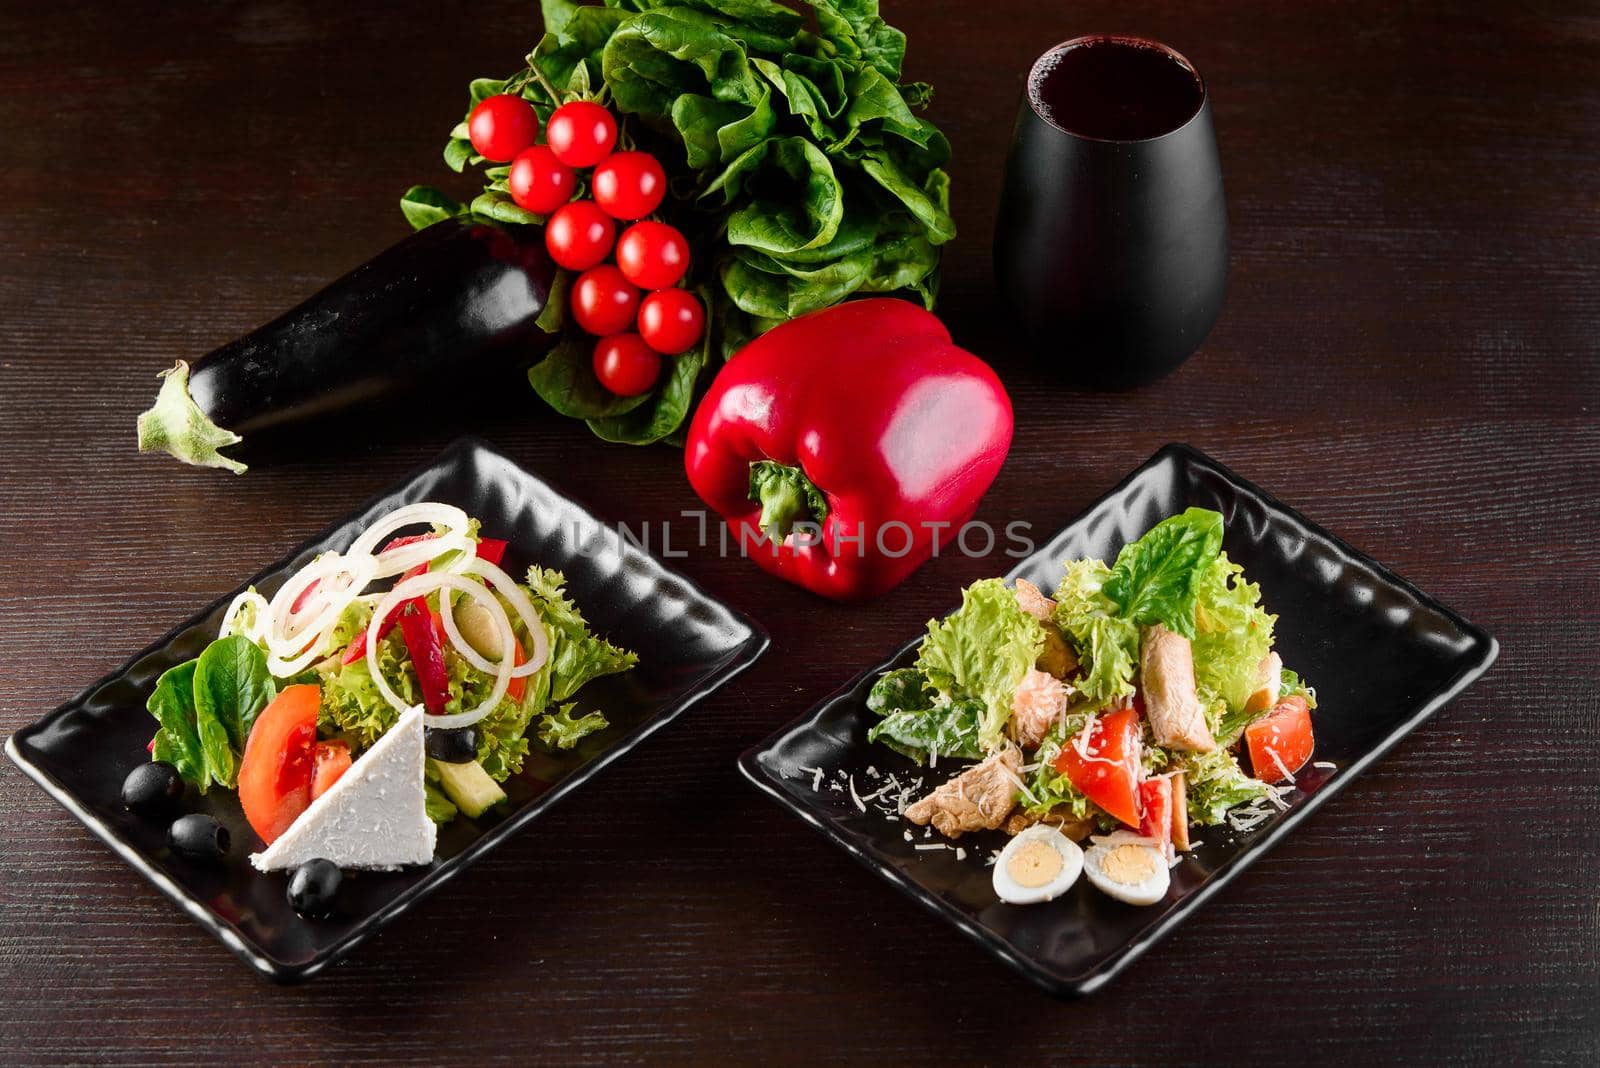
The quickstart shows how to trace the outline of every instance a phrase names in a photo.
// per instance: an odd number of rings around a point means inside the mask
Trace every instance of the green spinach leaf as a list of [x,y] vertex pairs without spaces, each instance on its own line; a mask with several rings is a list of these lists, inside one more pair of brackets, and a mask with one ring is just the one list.
[[265,653],[252,641],[240,634],[213,641],[197,659],[193,680],[194,704],[199,722],[211,719],[221,724],[233,751],[242,754],[254,723],[261,710],[276,696],[276,685],[267,667]]
[[1195,609],[1202,581],[1215,564],[1223,538],[1223,518],[1218,512],[1191,507],[1183,513],[1160,522],[1139,539],[1123,547],[1100,592],[1119,609],[1120,616],[1139,624],[1162,624],[1189,639],[1196,638]]
[[147,709],[159,723],[151,758],[171,764],[185,781],[205,792],[211,781],[205,761],[197,728],[193,694],[193,683],[197,661],[190,660],[169,669],[160,676],[147,703]]

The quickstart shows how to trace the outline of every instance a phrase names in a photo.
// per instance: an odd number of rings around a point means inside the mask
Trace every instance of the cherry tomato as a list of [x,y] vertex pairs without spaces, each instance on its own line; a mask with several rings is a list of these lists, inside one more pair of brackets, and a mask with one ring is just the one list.
[[624,231],[617,244],[617,264],[631,282],[647,290],[663,289],[676,285],[687,269],[689,258],[689,245],[679,230],[665,223],[648,220],[634,224]]
[[604,107],[591,101],[573,101],[556,108],[546,127],[547,142],[558,158],[569,166],[577,168],[593,167],[611,153],[617,138],[617,125],[611,113]]
[[1139,715],[1132,707],[1097,717],[1090,727],[1086,746],[1087,758],[1080,754],[1070,738],[1053,763],[1055,768],[1068,776],[1073,785],[1113,817],[1132,827],[1140,826],[1140,810],[1136,795],[1141,774]]
[[640,300],[639,290],[628,281],[617,267],[608,264],[594,267],[582,273],[572,287],[571,306],[575,320],[582,329],[594,336],[605,337],[627,331],[633,324]]
[[1253,773],[1259,779],[1272,784],[1289,778],[1310,759],[1315,746],[1308,703],[1304,697],[1295,695],[1283,699],[1265,716],[1249,725],[1245,732]]
[[259,715],[248,737],[238,775],[238,794],[246,819],[267,845],[280,836],[311,802],[317,715],[320,704],[320,687],[312,683],[287,686]]
[[514,202],[525,210],[547,216],[570,200],[576,187],[576,175],[573,169],[561,162],[547,145],[536,145],[520,152],[512,162],[507,179],[508,190]]
[[515,95],[498,94],[484,99],[473,108],[468,120],[469,137],[475,150],[487,160],[502,163],[511,161],[523,150],[533,145],[538,133],[539,119],[531,104]]
[[602,338],[597,342],[593,357],[593,367],[600,384],[611,392],[620,396],[637,396],[646,392],[654,385],[660,373],[661,356],[648,346],[638,334],[629,332]]
[[546,222],[545,237],[547,248],[553,260],[559,265],[570,270],[584,271],[603,262],[612,249],[615,237],[615,225],[611,217],[590,200],[568,202],[556,210]]
[[595,168],[591,181],[593,199],[609,214],[618,220],[639,220],[657,209],[666,193],[666,178],[660,162],[646,152],[630,151],[611,154]]
[[704,314],[700,303],[694,295],[683,289],[667,288],[645,295],[638,312],[638,329],[645,342],[657,352],[667,355],[676,355],[689,349],[702,337],[704,326]]

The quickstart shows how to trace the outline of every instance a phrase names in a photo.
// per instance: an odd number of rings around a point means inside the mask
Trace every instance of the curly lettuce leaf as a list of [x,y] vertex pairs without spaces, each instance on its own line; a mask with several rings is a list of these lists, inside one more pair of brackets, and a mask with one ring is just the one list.
[[1267,789],[1266,784],[1245,774],[1231,750],[1219,748],[1208,753],[1188,755],[1185,762],[1186,798],[1191,822],[1208,826],[1221,825],[1230,809],[1264,797]]
[[978,581],[963,591],[963,606],[944,619],[931,621],[916,663],[936,691],[953,701],[968,698],[983,702],[983,711],[978,722],[977,743],[984,752],[999,746],[1019,680],[1037,659],[1045,641],[1044,631],[1038,621],[1021,610],[1011,589],[998,578]]
[[550,655],[545,668],[534,674],[530,692],[541,689],[546,696],[542,703],[566,701],[584,685],[596,678],[629,670],[637,664],[637,654],[620,648],[593,634],[579,609],[564,593],[565,578],[562,572],[533,566],[528,571],[527,584],[536,608],[544,622],[550,642]]
[[575,747],[584,737],[608,727],[609,723],[604,714],[597,710],[576,718],[571,715],[576,704],[568,703],[560,706],[556,712],[541,716],[537,735],[544,744],[554,749],[569,750]]
[[[574,740],[597,728],[591,718],[551,728],[544,711],[551,703],[564,701],[591,679],[633,668],[638,657],[591,634],[580,611],[564,594],[562,573],[534,567],[529,570],[529,592],[546,630],[551,652],[546,664],[528,680],[521,701],[506,694],[476,726],[479,734],[478,760],[492,779],[502,782],[522,769],[530,750],[529,726],[539,717],[541,739],[547,731]],[[398,713],[380,693],[364,657],[352,663],[327,665],[317,673],[323,695],[318,724],[323,733],[345,737],[359,751],[371,745],[398,721]],[[479,706],[492,693],[494,677],[476,669],[448,647],[444,653],[448,683],[447,715]],[[377,643],[377,666],[386,681],[403,702],[416,705],[423,697],[402,635],[397,629]],[[353,634],[365,624],[365,616],[353,613],[339,625]],[[517,633],[527,648],[527,634]]]
[[1231,712],[1242,709],[1255,689],[1258,667],[1271,650],[1275,618],[1260,605],[1260,587],[1243,579],[1243,569],[1219,552],[1198,580],[1193,651],[1197,689],[1203,703],[1220,698]]
[[1052,726],[1031,759],[1037,766],[1025,781],[1026,791],[1018,791],[1018,802],[1031,814],[1041,817],[1055,809],[1058,816],[1069,812],[1077,819],[1100,814],[1101,810],[1072,783],[1068,775],[1055,769],[1054,763],[1068,739],[1080,731],[1092,716],[1091,712],[1081,708],[1067,713],[1062,721]]
[[1133,693],[1135,675],[1138,667],[1140,634],[1136,624],[1115,614],[1116,607],[1101,591],[1111,572],[1101,560],[1087,559],[1067,562],[1064,575],[1057,589],[1054,621],[1076,646],[1084,677],[1074,683],[1083,695],[1098,706]]

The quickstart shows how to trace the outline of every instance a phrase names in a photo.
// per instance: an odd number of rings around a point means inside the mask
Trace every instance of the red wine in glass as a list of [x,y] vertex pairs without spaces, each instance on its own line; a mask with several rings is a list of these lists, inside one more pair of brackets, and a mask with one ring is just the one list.
[[1117,388],[1148,382],[1172,370],[1196,350],[1221,311],[1227,274],[1229,228],[1206,84],[1188,61],[1165,45],[1132,36],[1093,35],[1067,41],[1043,54],[1031,69],[1007,164],[994,245],[996,281],[1035,351],[1082,385]]

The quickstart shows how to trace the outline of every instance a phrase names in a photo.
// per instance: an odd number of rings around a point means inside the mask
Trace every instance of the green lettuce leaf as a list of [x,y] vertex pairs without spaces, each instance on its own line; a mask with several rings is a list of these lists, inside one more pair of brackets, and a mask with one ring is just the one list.
[[573,718],[574,702],[560,705],[556,712],[542,715],[538,732],[539,739],[552,749],[571,750],[585,737],[608,727],[609,723],[602,712],[592,711],[580,717]]
[[1208,826],[1222,824],[1229,809],[1265,797],[1267,787],[1264,783],[1245,774],[1232,753],[1223,747],[1204,754],[1191,754],[1186,759],[1186,797],[1191,821]]
[[1276,618],[1261,607],[1259,586],[1244,579],[1242,568],[1218,552],[1199,579],[1194,614],[1196,629],[1193,642],[1196,687],[1203,704],[1219,700],[1231,711],[1241,711],[1256,687],[1257,668],[1271,649]]
[[936,691],[954,701],[971,697],[984,705],[977,732],[978,745],[986,752],[999,746],[1019,680],[1037,659],[1044,642],[1044,631],[1039,622],[1021,610],[1011,589],[1000,579],[979,580],[963,591],[963,606],[944,619],[931,621],[916,663]]
[[1139,660],[1140,632],[1136,624],[1115,614],[1116,608],[1101,591],[1111,572],[1101,560],[1069,561],[1057,590],[1054,620],[1075,645],[1084,674],[1082,680],[1075,683],[1082,694],[1099,706],[1117,698],[1132,694]]
[[[235,753],[242,754],[254,723],[261,710],[276,696],[276,685],[268,669],[265,654],[259,646],[246,637],[235,635],[213,641],[198,658],[193,679],[194,701],[198,720],[213,719],[223,727],[229,744]],[[232,788],[236,782],[231,779],[220,784]]]
[[193,681],[197,661],[190,660],[169,669],[160,676],[147,703],[147,709],[159,723],[151,754],[153,759],[171,764],[186,782],[206,792],[211,782],[197,729],[193,695]]
[[1118,614],[1139,624],[1161,624],[1191,640],[1196,636],[1195,608],[1200,586],[1220,552],[1224,522],[1219,512],[1190,507],[1182,514],[1168,518],[1122,549],[1104,584],[1103,593],[1118,609]]
[[454,819],[458,812],[457,807],[433,780],[424,783],[425,793],[425,811],[429,819],[438,824],[443,825]]
[[1026,791],[1018,791],[1018,802],[1031,814],[1042,816],[1054,809],[1060,815],[1069,812],[1077,819],[1100,814],[1101,810],[1073,784],[1067,775],[1056,770],[1053,764],[1068,739],[1081,730],[1093,714],[1083,707],[1069,711],[1061,721],[1051,727],[1030,760],[1038,766],[1025,780]]
[[548,632],[551,648],[546,667],[532,677],[537,680],[529,689],[530,695],[537,689],[544,688],[550,702],[563,703],[588,682],[598,677],[627,671],[637,664],[637,654],[613,645],[592,633],[578,608],[564,593],[565,578],[562,572],[535,566],[528,569],[527,584]]

